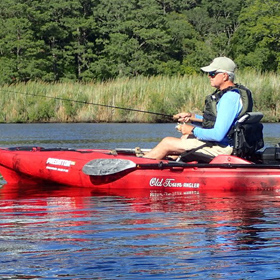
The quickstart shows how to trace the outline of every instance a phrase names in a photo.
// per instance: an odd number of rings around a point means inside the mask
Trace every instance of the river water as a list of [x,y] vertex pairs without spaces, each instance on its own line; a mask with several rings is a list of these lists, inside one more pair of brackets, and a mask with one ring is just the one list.
[[[9,186],[2,179],[0,191],[0,279],[280,279],[280,194],[275,192],[250,192],[246,193],[228,192],[221,193],[177,192],[155,192],[147,190],[130,191],[125,193],[120,191],[99,193],[93,190],[55,186]],[[19,146],[31,146],[81,148],[133,148],[137,146],[144,148],[151,148],[163,137],[168,135],[179,136],[171,124],[1,124],[0,147]],[[280,142],[280,124],[264,124],[265,145],[271,146]]]

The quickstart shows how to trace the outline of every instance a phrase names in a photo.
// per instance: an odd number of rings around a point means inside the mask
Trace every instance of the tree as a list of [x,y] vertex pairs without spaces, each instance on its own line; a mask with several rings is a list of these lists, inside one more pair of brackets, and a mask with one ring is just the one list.
[[170,36],[166,32],[166,21],[161,7],[153,0],[128,1],[104,0],[99,3],[95,10],[94,16],[97,21],[100,37],[97,42],[100,59],[91,65],[91,69],[97,76],[101,76],[103,71],[106,69],[105,74],[111,77],[122,76],[129,76],[141,74],[153,75],[158,73],[158,67],[162,60],[166,60],[166,53],[165,51],[168,47],[171,40]]
[[81,79],[91,60],[94,56],[90,50],[92,46],[91,40],[94,40],[95,24],[92,15],[92,10],[95,2],[87,0],[82,1],[76,0],[68,0],[62,1],[50,0],[42,0],[38,1],[32,1],[30,8],[30,13],[32,20],[36,25],[34,32],[37,40],[43,40],[45,43],[45,56],[48,66],[49,77],[45,75],[44,79],[50,80],[71,79]]
[[210,47],[211,51],[211,56],[225,55],[229,55],[231,48],[231,41],[234,34],[238,26],[238,17],[241,10],[245,3],[243,0],[238,0],[234,1],[228,0],[216,0],[214,5],[212,0],[202,0],[201,4],[191,10],[187,13],[191,23],[194,27],[199,33],[205,43]]
[[0,31],[0,41],[1,63],[1,67],[4,74],[1,81],[9,83],[20,80],[26,81],[32,78],[36,78],[37,76],[41,76],[41,68],[42,66],[40,58],[40,54],[44,45],[44,42],[35,39],[32,29],[32,24],[26,16],[29,5],[15,1],[11,1],[3,0],[1,3],[1,23],[2,27]]
[[243,9],[239,18],[239,27],[234,35],[233,46],[233,55],[235,56],[238,63],[242,68],[247,67],[264,71],[280,71],[280,31],[279,27],[280,23],[280,4],[278,0],[266,0],[264,1],[256,0],[249,2],[248,7]]
[[105,80],[121,76],[152,75],[164,74],[173,75],[197,72],[200,67],[218,55],[230,56],[237,61],[240,67],[252,67],[262,70],[279,70],[279,0],[235,0],[216,0],[214,6],[212,0],[1,0],[0,5],[0,21],[2,25],[0,32],[0,68],[3,74],[0,78],[0,83],[7,83],[40,79],[44,81],[79,80],[83,81],[96,80]]

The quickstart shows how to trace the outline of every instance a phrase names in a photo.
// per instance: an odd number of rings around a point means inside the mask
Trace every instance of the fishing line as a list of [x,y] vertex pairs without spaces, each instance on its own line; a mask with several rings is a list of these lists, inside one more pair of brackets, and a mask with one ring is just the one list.
[[[9,91],[7,89],[6,92],[10,92],[22,94],[37,97],[42,97],[47,98],[64,101],[80,103],[89,105],[93,105],[98,106],[111,108],[123,110],[132,111],[137,112],[144,113],[161,116],[171,118],[173,118],[173,115],[171,115],[160,113],[149,111],[142,110],[131,108],[127,108],[118,106],[102,104],[98,103],[77,100],[64,98],[60,97],[56,97],[45,95],[38,94],[24,93],[13,91]],[[6,90],[1,90],[1,91],[5,91]]]

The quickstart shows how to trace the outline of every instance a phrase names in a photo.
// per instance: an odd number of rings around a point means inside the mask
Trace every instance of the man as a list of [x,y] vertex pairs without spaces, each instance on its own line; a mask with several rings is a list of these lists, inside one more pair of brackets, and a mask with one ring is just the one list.
[[[195,150],[199,152],[213,157],[222,154],[231,154],[233,149],[227,135],[230,129],[239,117],[247,112],[252,111],[253,103],[250,91],[241,85],[234,84],[236,65],[232,60],[226,57],[218,57],[213,60],[211,64],[200,69],[208,74],[211,85],[217,89],[214,93],[206,97],[204,112],[202,116],[184,112],[174,115],[174,119],[178,119],[179,122],[184,122],[178,128],[182,133],[182,138],[168,137],[164,138],[156,147],[144,155],[144,157],[156,159],[162,159],[169,155],[176,154],[180,154],[186,151]],[[202,122],[201,128],[187,123],[191,121]]]

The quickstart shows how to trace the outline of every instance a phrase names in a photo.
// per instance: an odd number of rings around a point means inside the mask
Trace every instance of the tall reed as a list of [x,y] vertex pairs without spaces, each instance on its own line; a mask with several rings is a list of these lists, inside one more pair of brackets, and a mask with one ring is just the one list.
[[[20,122],[159,122],[172,121],[163,117],[147,113],[130,111],[132,109],[172,115],[181,111],[202,112],[206,95],[214,91],[211,87],[207,75],[176,76],[170,77],[164,76],[125,78],[96,83],[55,83],[51,84],[40,82],[30,82],[0,87],[1,95],[0,104],[1,108],[0,119],[1,123]],[[264,112],[264,122],[277,122],[280,118],[280,113],[278,109],[280,105],[280,98],[278,86],[279,75],[272,73],[262,73],[252,72],[238,72],[236,81],[250,88],[253,93],[255,103],[254,110]],[[112,108],[116,106],[129,109],[127,110]],[[105,106],[94,105],[89,103],[100,104]]]

